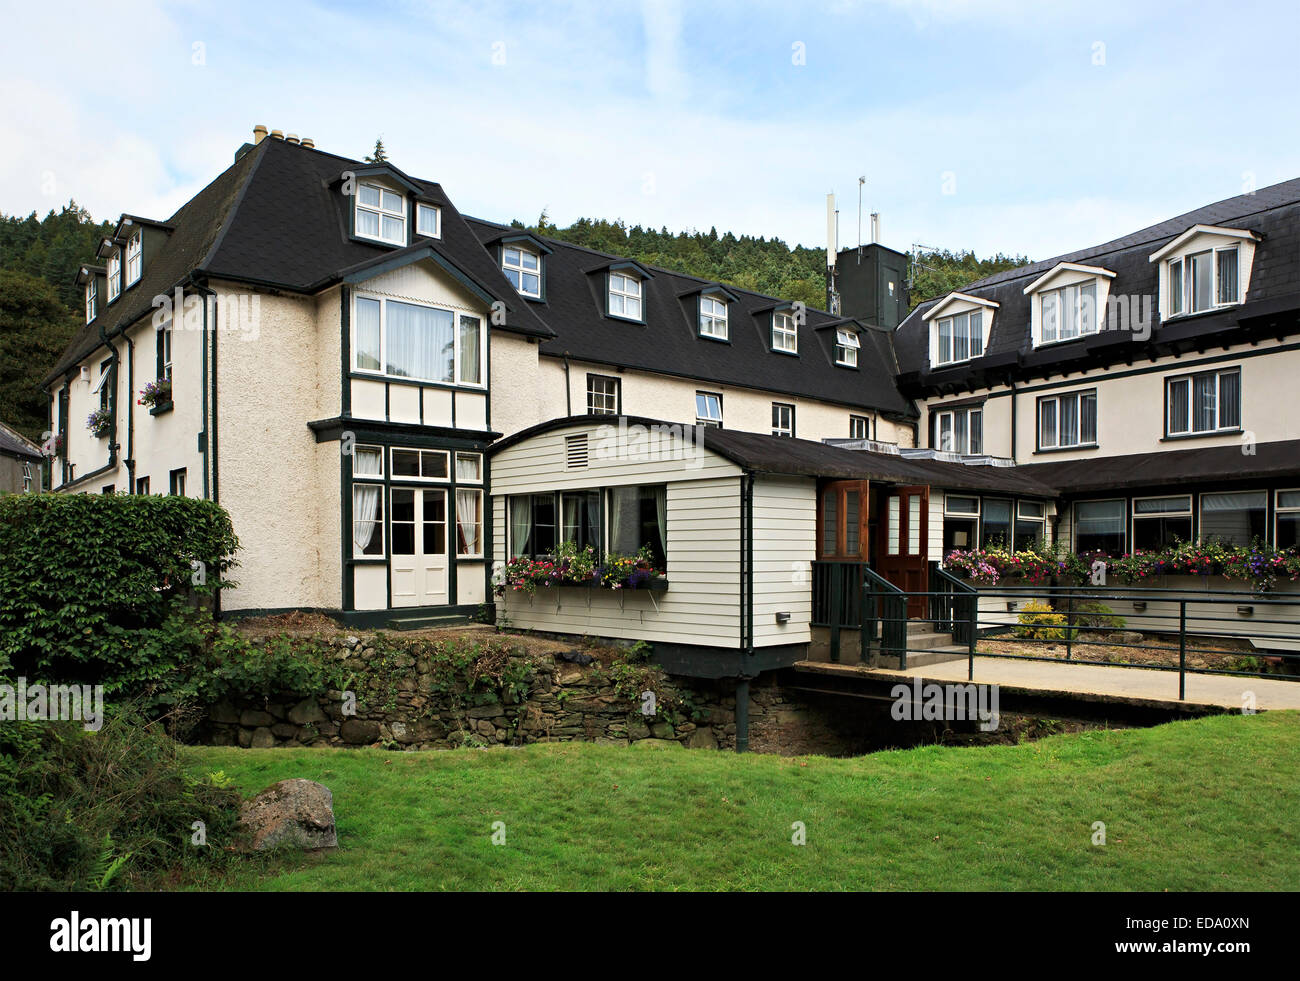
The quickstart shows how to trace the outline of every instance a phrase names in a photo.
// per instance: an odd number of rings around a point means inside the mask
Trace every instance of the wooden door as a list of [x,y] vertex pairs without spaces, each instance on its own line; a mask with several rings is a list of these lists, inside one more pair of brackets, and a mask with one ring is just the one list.
[[393,487],[391,492],[390,513],[390,538],[391,607],[418,607],[446,605],[448,601],[447,497],[446,490]]
[[[929,488],[925,486],[888,488],[880,496],[882,508],[876,551],[876,570],[883,577],[906,592],[926,592],[928,588],[928,532]],[[927,614],[927,597],[908,597],[908,618],[924,618]]]
[[817,555],[819,561],[869,562],[869,551],[868,519],[869,515],[868,494],[869,486],[867,481],[833,481],[822,485],[819,496],[817,527]]

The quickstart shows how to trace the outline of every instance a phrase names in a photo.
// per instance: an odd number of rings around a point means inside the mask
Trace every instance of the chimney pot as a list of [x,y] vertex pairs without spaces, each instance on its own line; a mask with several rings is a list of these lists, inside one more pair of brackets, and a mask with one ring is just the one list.
[[296,134],[290,133],[285,138],[286,142],[294,144],[299,144],[299,139]]
[[260,144],[266,137],[268,133],[267,126],[259,124],[254,127],[253,133],[254,135],[254,145]]
[[303,137],[301,141],[301,145],[306,148],[314,148],[315,145],[313,140],[307,137]]
[[277,129],[273,129],[270,133],[271,138],[283,141],[284,137],[283,132]]

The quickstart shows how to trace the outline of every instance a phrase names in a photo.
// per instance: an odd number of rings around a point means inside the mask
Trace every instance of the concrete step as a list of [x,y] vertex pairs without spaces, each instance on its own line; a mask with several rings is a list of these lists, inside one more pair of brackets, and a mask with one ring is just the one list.
[[951,634],[943,633],[928,632],[922,633],[909,634],[906,639],[906,645],[909,650],[929,650],[952,645],[953,641]]
[[393,630],[401,631],[462,626],[472,622],[469,617],[462,615],[443,615],[434,616],[403,618],[395,618],[388,621],[388,627]]
[[[956,645],[951,645],[918,651],[909,651],[906,660],[907,669],[922,667],[930,665],[966,659],[968,655],[967,648]],[[898,658],[893,657],[879,659],[880,667],[899,668]]]

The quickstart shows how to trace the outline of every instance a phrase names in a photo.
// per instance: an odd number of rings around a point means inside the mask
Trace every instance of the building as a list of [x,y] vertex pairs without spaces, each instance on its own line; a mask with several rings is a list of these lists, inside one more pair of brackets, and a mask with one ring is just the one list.
[[0,422],[0,493],[41,492],[43,485],[45,458],[37,445],[12,428]]

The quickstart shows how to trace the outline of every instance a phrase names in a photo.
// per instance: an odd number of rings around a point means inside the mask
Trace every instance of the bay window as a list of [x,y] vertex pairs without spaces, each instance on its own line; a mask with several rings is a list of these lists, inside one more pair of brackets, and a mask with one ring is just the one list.
[[975,358],[983,355],[983,313],[979,310],[940,319],[938,323],[938,363],[943,364],[959,362]]
[[510,537],[509,548],[511,556],[538,559],[553,555],[558,543],[558,531],[556,495],[551,493],[511,496],[509,501]]
[[1096,430],[1096,416],[1097,396],[1095,391],[1038,398],[1038,449],[1047,449],[1095,445],[1097,441]]
[[1241,388],[1239,367],[1226,370],[1175,377],[1167,380],[1166,436],[1174,436],[1238,430],[1241,425]]
[[352,452],[353,486],[353,556],[358,557],[377,557],[384,555],[383,512],[383,495],[384,455],[383,448],[377,446],[355,445]]
[[354,304],[352,348],[354,370],[422,381],[482,386],[483,378],[485,333],[480,317],[461,313],[458,318],[451,310],[385,298],[358,296]]

